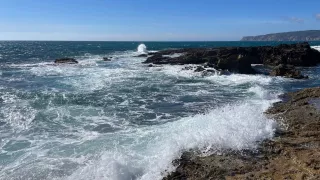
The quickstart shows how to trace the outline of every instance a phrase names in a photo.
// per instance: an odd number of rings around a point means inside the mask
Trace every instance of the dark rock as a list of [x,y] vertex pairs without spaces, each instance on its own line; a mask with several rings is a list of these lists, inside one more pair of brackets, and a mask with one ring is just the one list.
[[139,55],[133,57],[148,57],[148,54],[141,54]]
[[201,72],[206,70],[204,67],[200,66],[198,66],[195,70],[194,72]]
[[211,76],[216,74],[216,71],[211,69],[208,69],[202,72],[202,76]]
[[270,74],[272,76],[281,76],[289,78],[300,79],[308,78],[307,76],[303,76],[299,70],[295,69],[295,67],[291,65],[287,65],[281,64],[277,66],[273,68],[273,69]]
[[232,54],[232,55],[225,57],[221,57],[218,62],[216,67],[222,70],[227,70],[231,72],[234,72],[244,74],[254,74],[256,73],[254,69],[251,66],[252,59],[254,59],[254,57],[248,56],[244,56],[240,54]]
[[320,61],[320,52],[316,50],[311,48],[309,44],[306,42],[307,43],[302,43],[287,45],[285,44],[273,47],[259,47],[260,54],[260,58],[265,65],[270,65],[275,66],[281,64],[287,64],[297,66],[316,66]]
[[[212,67],[243,74],[253,74],[257,73],[251,66],[251,64],[263,64],[265,65],[276,66],[280,64],[285,64],[297,66],[316,66],[320,61],[320,52],[311,48],[308,43],[298,43],[296,44],[285,44],[277,46],[245,47],[233,47],[211,48],[178,49],[161,51],[153,54],[143,63],[164,64],[173,64],[177,65],[194,64],[204,64],[205,67]],[[181,53],[182,55],[178,57],[169,57],[166,55],[172,55],[176,53]]]
[[187,66],[182,69],[183,70],[193,70],[195,68],[192,66]]
[[61,59],[56,59],[54,62],[54,63],[59,64],[76,64],[79,62],[77,61],[73,58],[59,58]]
[[109,57],[103,57],[103,61],[111,61],[112,57],[108,58]]
[[231,73],[227,70],[219,70],[218,73],[218,75],[230,75]]
[[153,64],[149,64],[148,67],[153,67]]
[[[216,57],[217,52],[213,50],[207,49],[184,49],[180,50],[168,50],[159,52],[148,58],[144,63],[165,64],[173,64],[177,65],[192,64],[202,64],[208,62],[212,62],[216,59],[215,55]],[[178,57],[169,57],[163,55],[172,55],[176,53],[182,53],[184,54]]]

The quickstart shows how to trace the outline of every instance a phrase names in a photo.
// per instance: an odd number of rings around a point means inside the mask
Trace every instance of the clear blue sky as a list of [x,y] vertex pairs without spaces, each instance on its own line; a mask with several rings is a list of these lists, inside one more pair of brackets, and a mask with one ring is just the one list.
[[0,0],[0,40],[129,40],[143,41],[151,40],[238,40],[243,36],[279,32],[314,29],[320,29],[320,0],[79,0]]

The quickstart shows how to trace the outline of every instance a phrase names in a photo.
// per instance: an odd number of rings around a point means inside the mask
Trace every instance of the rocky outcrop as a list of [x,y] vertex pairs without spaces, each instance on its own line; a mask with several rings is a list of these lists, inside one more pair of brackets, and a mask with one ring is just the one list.
[[[186,64],[205,64],[216,69],[227,70],[231,72],[246,74],[252,74],[256,73],[250,64],[262,64],[272,66],[276,66],[282,64],[297,66],[316,66],[320,61],[320,52],[311,48],[308,43],[289,44],[285,44],[277,46],[243,47],[233,47],[211,48],[184,49],[166,50],[155,53],[147,59],[144,63],[163,64],[177,64],[181,65]],[[167,55],[181,54],[179,57]]]
[[285,64],[297,66],[316,66],[319,62],[320,64],[320,52],[314,49],[312,49],[308,43],[300,43],[296,44],[290,44],[292,45],[284,44],[273,47],[259,47],[258,50],[260,56],[259,58],[263,64],[268,65],[276,66],[280,64]]
[[56,59],[54,62],[54,63],[59,64],[76,64],[79,62],[77,61],[73,58],[59,58],[61,59]]
[[281,76],[289,78],[300,79],[306,79],[309,77],[307,76],[303,76],[300,71],[295,68],[295,67],[291,65],[287,65],[281,64],[275,67],[274,67],[270,74],[272,76]]
[[278,121],[280,126],[274,139],[265,141],[261,143],[257,151],[243,151],[239,152],[235,151],[224,151],[223,153],[211,155],[206,157],[198,156],[196,152],[187,152],[182,155],[180,159],[174,161],[173,164],[178,167],[175,172],[169,174],[164,180],[175,180],[179,179],[192,180],[223,179],[237,180],[248,179],[320,179],[320,91],[320,87],[317,87],[286,94],[282,97],[285,101],[274,104],[274,106],[267,110],[266,115]]

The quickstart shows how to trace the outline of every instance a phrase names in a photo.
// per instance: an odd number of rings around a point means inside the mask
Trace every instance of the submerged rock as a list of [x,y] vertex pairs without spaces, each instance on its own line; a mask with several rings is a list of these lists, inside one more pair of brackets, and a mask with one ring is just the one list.
[[112,57],[103,57],[103,61],[111,61]]
[[79,62],[77,61],[73,58],[59,58],[61,59],[56,59],[54,62],[54,63],[59,64],[76,64]]
[[201,72],[206,70],[204,67],[200,66],[199,66],[193,71],[196,72]]
[[[206,70],[202,72],[202,76],[209,76],[216,75],[217,74],[215,70],[211,69],[206,69]],[[218,75],[219,75],[219,74],[218,73]]]
[[273,68],[273,69],[270,74],[272,76],[281,76],[289,78],[300,79],[304,79],[308,78],[307,76],[303,76],[300,71],[295,68],[295,67],[291,65],[287,65],[281,64],[277,66]]

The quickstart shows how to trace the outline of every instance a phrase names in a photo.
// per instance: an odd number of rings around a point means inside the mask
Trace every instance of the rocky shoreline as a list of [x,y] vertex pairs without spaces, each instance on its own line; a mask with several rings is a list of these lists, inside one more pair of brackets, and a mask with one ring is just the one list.
[[176,180],[180,179],[197,180],[220,179],[315,179],[320,179],[320,87],[299,90],[298,92],[285,93],[282,97],[283,101],[276,103],[264,113],[269,117],[275,119],[279,125],[276,135],[272,140],[266,140],[260,144],[258,149],[254,151],[246,151],[236,152],[232,151],[217,155],[215,154],[205,157],[201,156],[196,152],[185,152],[180,158],[172,163],[177,167],[176,171],[163,178],[165,180]]
[[200,66],[194,71],[201,71],[208,75],[213,68],[219,74],[231,73],[250,74],[257,74],[261,73],[252,67],[252,64],[262,64],[265,66],[274,67],[273,71],[268,73],[269,75],[300,79],[306,78],[294,67],[299,66],[307,67],[310,66],[315,66],[320,63],[320,52],[311,48],[309,44],[306,41],[305,43],[289,44],[284,44],[277,46],[242,47],[232,47],[210,48],[200,48],[178,49],[165,50],[154,53],[150,53],[147,60],[143,63],[156,64],[186,65],[191,64]]

